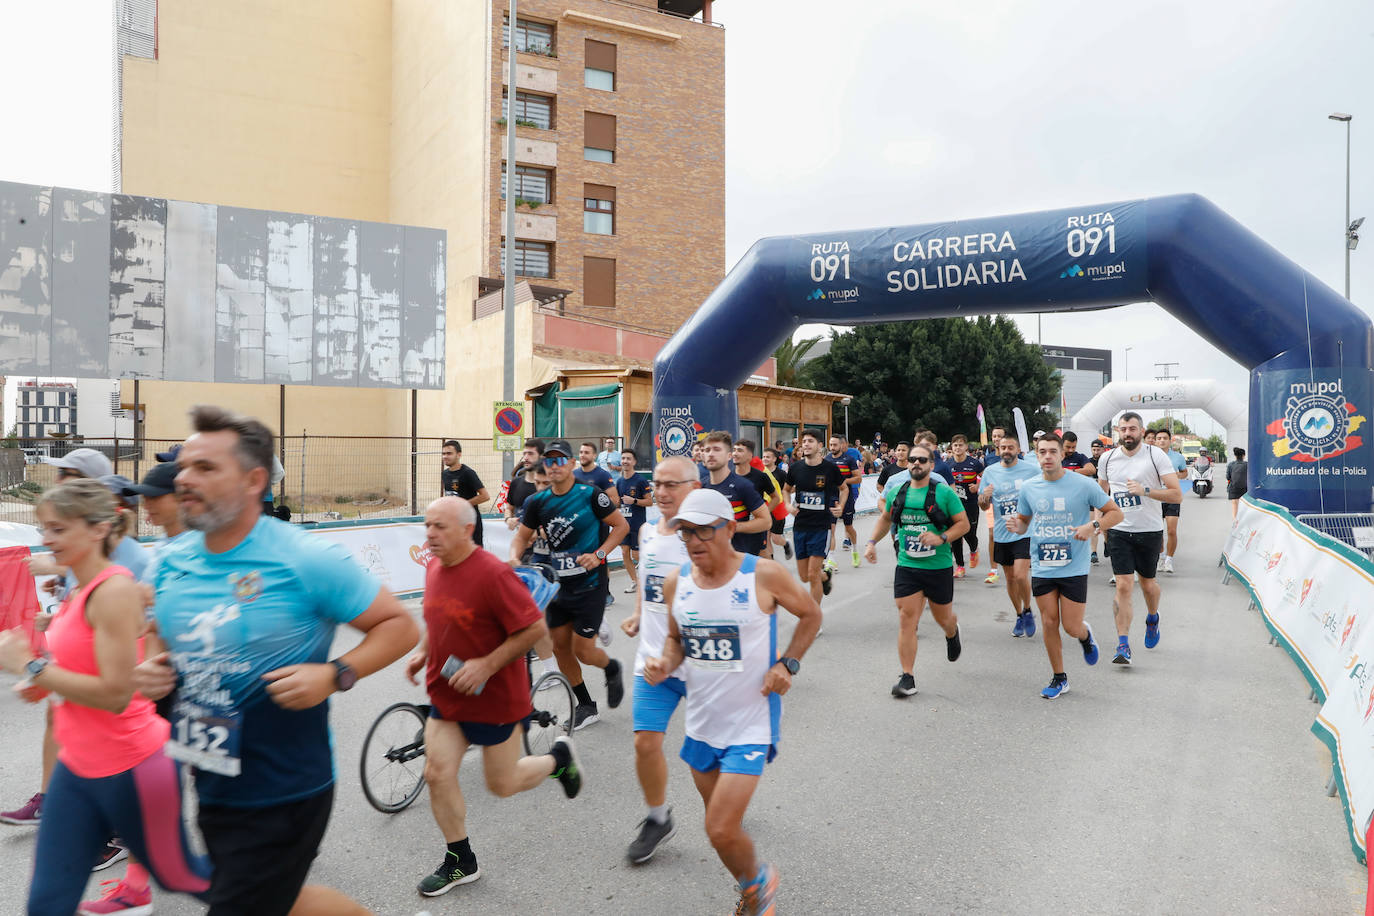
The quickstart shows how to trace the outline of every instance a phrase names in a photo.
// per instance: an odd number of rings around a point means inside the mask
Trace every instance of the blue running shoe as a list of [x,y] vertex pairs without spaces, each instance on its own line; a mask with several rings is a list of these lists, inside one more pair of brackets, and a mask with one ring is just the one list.
[[1129,645],[1124,643],[1119,643],[1113,660],[1113,664],[1128,666],[1131,664],[1131,651]]
[[747,885],[741,887],[741,905],[736,911],[756,916],[775,916],[775,900],[779,883],[778,872],[772,864],[762,864],[755,879]]
[[1159,614],[1146,615],[1146,629],[1145,633],[1144,644],[1147,649],[1151,649],[1158,645],[1160,637],[1159,628]]
[[1091,626],[1085,622],[1085,625],[1088,631],[1088,635],[1086,639],[1080,641],[1083,651],[1085,662],[1088,666],[1093,666],[1099,661],[1100,655]]
[[1051,682],[1041,691],[1041,696],[1046,699],[1054,699],[1065,693],[1069,692],[1069,683],[1066,675],[1060,675],[1056,674],[1052,678]]
[[1024,613],[1018,613],[1012,634],[1014,638],[1020,638],[1025,636],[1025,617]]
[[1036,632],[1036,625],[1034,612],[1029,610],[1022,613],[1025,621],[1024,626],[1024,636],[1028,638],[1034,636]]

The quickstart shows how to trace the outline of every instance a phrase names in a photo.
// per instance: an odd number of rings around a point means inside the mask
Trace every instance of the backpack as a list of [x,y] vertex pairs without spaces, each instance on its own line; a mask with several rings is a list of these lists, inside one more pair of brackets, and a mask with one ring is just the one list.
[[[952,518],[936,505],[936,490],[939,482],[931,478],[927,491],[923,508],[929,520],[941,532],[948,530],[952,525]],[[906,497],[911,484],[909,480],[902,485],[894,499],[892,516],[894,520],[894,533],[896,527],[900,526],[902,515],[906,507]]]

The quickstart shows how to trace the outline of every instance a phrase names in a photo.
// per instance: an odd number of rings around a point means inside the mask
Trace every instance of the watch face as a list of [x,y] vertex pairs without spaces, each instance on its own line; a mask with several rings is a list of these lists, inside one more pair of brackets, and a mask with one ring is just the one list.
[[346,691],[353,687],[356,683],[358,678],[356,672],[350,667],[344,664],[336,663],[336,685],[340,691]]

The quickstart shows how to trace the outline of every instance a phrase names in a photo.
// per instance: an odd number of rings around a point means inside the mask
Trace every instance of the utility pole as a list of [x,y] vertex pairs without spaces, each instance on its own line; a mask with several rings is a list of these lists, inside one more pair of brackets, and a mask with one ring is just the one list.
[[[1172,371],[1180,365],[1178,362],[1155,362],[1156,369],[1160,371],[1156,376],[1156,380],[1171,380],[1177,376]],[[1171,410],[1167,406],[1165,409],[1165,416],[1170,434],[1174,434],[1174,423]]]
[[[508,35],[507,46],[508,68],[506,124],[506,158],[505,259],[503,302],[503,401],[513,401],[515,392],[515,367],[514,362],[515,334],[515,298],[516,268],[514,255],[516,178],[515,139],[517,88],[517,1],[510,0],[508,16]],[[514,469],[514,452],[506,451],[502,453],[502,479],[509,479]]]

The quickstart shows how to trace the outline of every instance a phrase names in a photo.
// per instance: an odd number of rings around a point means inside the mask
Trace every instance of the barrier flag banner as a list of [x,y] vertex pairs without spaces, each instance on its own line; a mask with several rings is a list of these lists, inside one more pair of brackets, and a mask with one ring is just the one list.
[[977,417],[979,425],[980,437],[980,445],[986,446],[988,443],[988,437],[986,427],[984,409],[980,402],[977,406]]
[[1288,652],[1323,704],[1310,729],[1331,748],[1337,787],[1343,802],[1353,852],[1360,861],[1366,861],[1366,836],[1374,807],[1374,562],[1343,543],[1297,522],[1283,507],[1247,496],[1242,500],[1223,554],[1227,568],[1246,585],[1272,634]]

